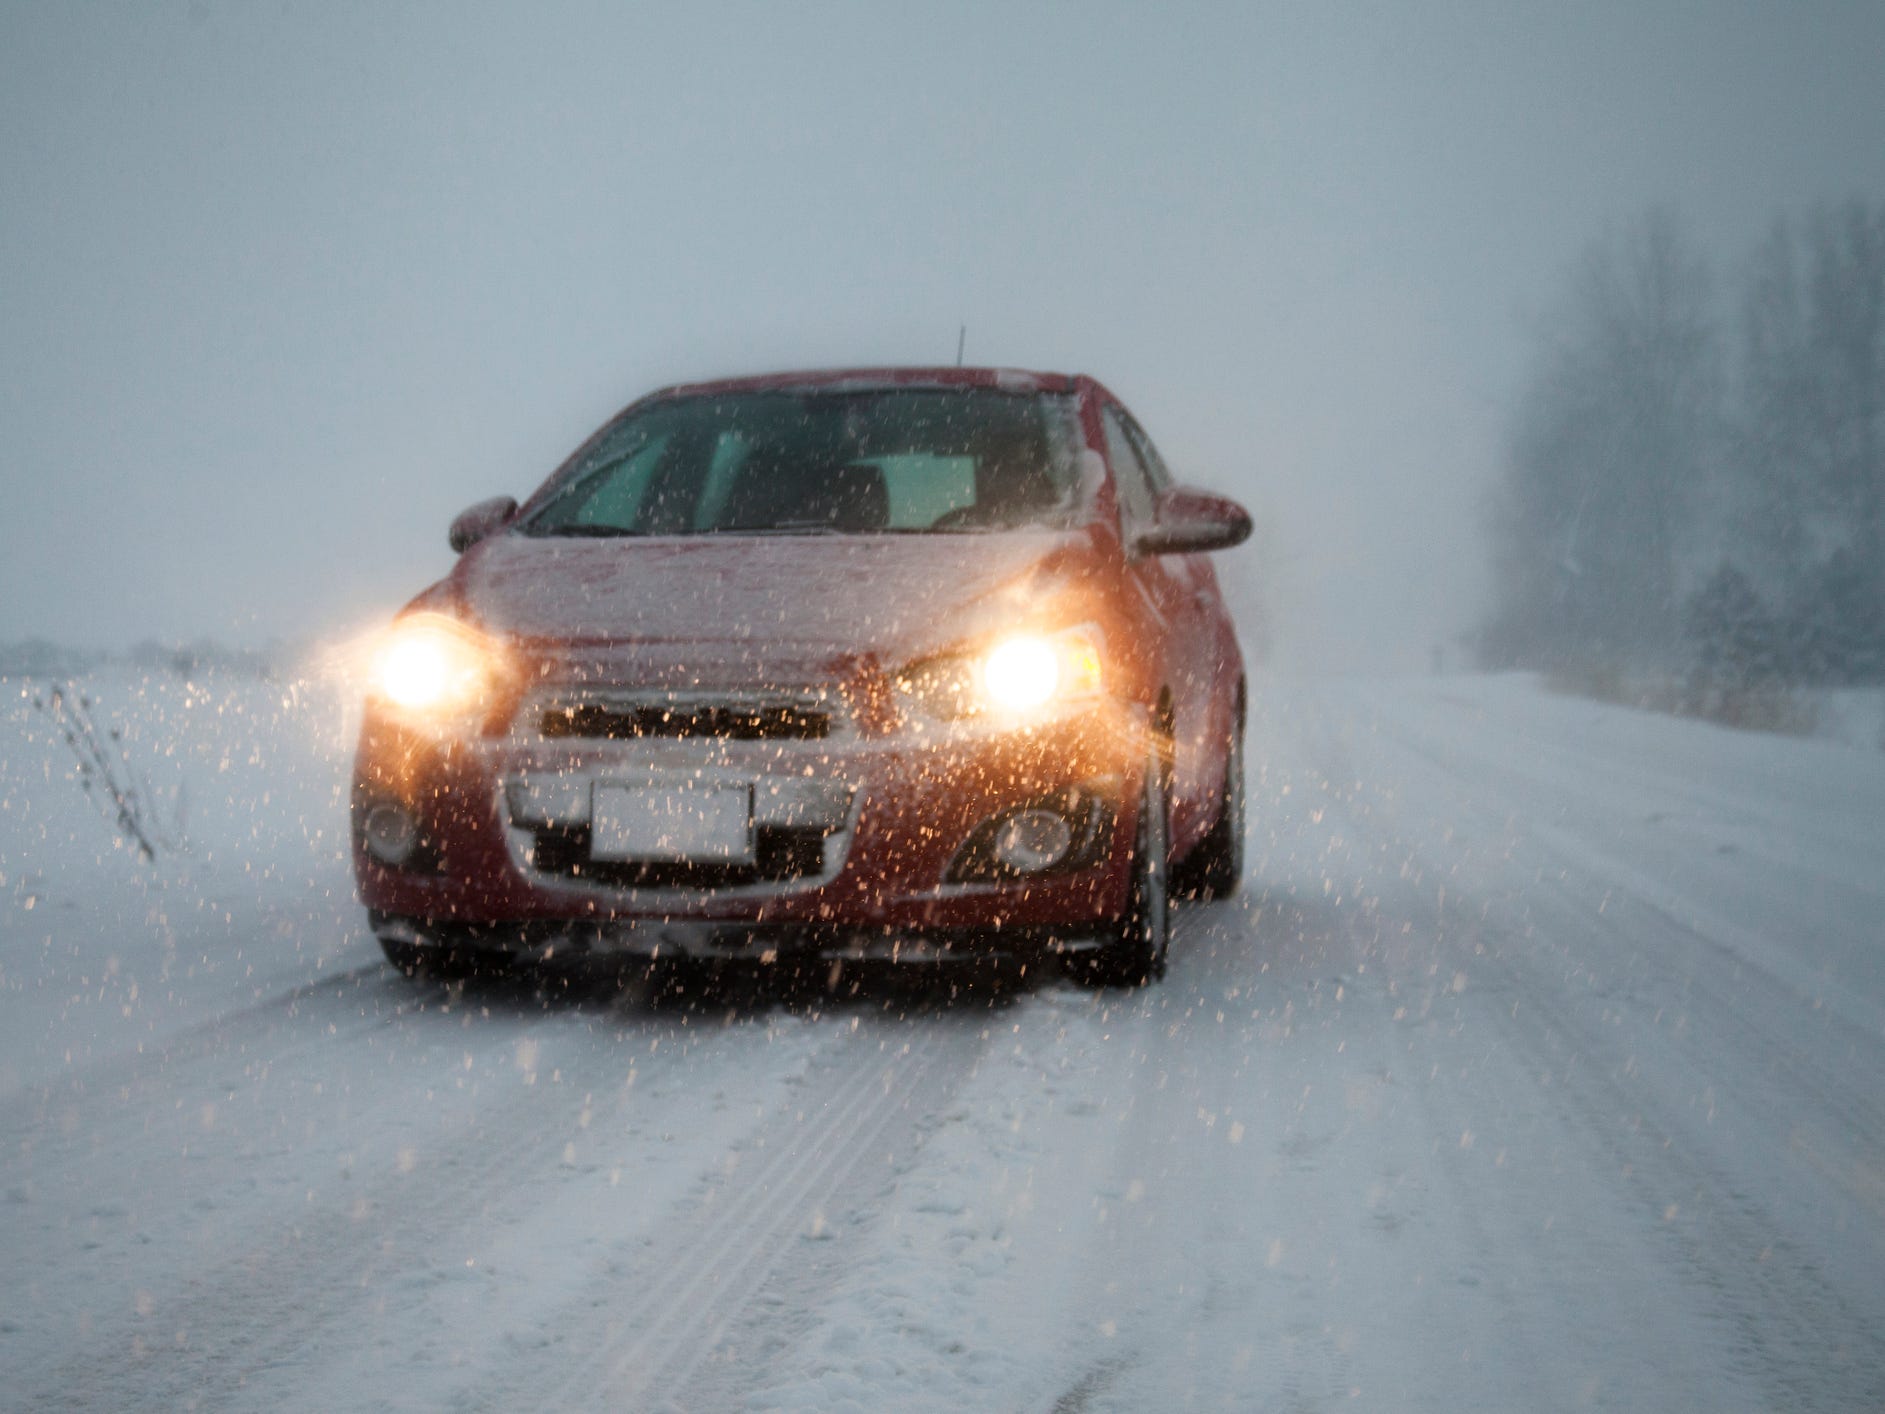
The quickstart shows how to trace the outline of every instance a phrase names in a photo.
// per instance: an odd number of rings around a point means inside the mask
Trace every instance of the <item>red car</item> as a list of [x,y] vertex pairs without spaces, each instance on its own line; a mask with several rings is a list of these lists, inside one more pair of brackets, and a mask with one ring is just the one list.
[[669,388],[635,402],[596,433],[521,507],[507,496],[472,506],[450,528],[457,566],[401,612],[377,657],[351,797],[358,888],[389,959],[411,971],[604,951],[661,960],[845,958],[936,959],[1057,951],[1099,982],[1139,985],[1164,971],[1173,887],[1221,895],[1236,888],[1242,863],[1246,681],[1237,640],[1206,553],[1244,541],[1250,518],[1235,502],[1174,483],[1150,441],[1121,404],[1091,377],[943,367],[796,373]]

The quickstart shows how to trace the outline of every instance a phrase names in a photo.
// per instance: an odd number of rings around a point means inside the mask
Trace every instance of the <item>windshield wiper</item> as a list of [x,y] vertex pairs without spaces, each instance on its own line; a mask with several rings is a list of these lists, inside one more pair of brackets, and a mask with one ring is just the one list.
[[757,536],[778,534],[783,535],[839,534],[838,528],[828,521],[820,520],[787,520],[771,523],[718,527],[696,533],[704,534]]
[[570,523],[562,525],[546,527],[525,527],[525,533],[533,536],[546,537],[600,538],[645,537],[649,532],[632,528],[611,525]]

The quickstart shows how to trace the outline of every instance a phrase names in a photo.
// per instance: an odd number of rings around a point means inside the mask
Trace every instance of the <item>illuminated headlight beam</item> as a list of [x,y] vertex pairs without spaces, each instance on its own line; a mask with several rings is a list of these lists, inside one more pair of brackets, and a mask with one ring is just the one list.
[[899,688],[923,714],[937,721],[956,721],[991,713],[1000,717],[1026,719],[1059,706],[1099,697],[1103,687],[1102,648],[1098,630],[1087,624],[1049,633],[1024,633],[998,639],[980,651],[948,654],[917,664],[900,676]]
[[394,705],[409,712],[447,712],[470,706],[487,692],[500,662],[496,653],[474,630],[441,615],[426,614],[402,620],[392,627],[374,660],[373,683],[378,692]]
[[1061,683],[1060,657],[1051,641],[1036,636],[1022,636],[1006,640],[991,650],[982,661],[980,677],[983,694],[993,706],[1012,712],[1025,712],[1041,707],[1053,699]]

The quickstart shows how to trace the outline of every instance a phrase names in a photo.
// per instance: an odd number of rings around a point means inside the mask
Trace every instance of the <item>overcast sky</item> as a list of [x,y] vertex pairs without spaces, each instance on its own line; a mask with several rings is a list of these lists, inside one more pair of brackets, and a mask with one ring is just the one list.
[[1885,4],[1437,3],[1176,6],[234,3],[0,3],[0,641],[38,635],[95,648],[208,635],[243,644],[352,629],[383,616],[450,565],[444,526],[470,500],[531,489],[608,412],[654,385],[699,376],[840,363],[949,362],[966,321],[969,361],[1095,373],[1133,406],[1181,476],[1244,497],[1265,521],[1264,549],[1225,557],[1241,597],[1269,582],[1283,660],[1303,667],[1414,666],[1471,622],[1484,581],[1477,515],[1533,320],[1584,243],[1667,203],[1730,270],[1779,210],[1885,188]]

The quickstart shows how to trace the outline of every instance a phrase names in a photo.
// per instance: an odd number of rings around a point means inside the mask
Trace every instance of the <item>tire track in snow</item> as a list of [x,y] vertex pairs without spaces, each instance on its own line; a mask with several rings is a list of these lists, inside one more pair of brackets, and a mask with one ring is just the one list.
[[[1865,1407],[1885,1397],[1885,1368],[1878,1329],[1789,1237],[1785,1227],[1741,1179],[1683,1140],[1683,1127],[1663,1096],[1646,1086],[1626,1084],[1621,1071],[1606,1060],[1616,1044],[1545,988],[1532,986],[1522,993],[1534,1016],[1529,1022],[1493,1007],[1490,1020],[1503,1028],[1510,1053],[1528,1057],[1534,1075],[1555,1075],[1556,1114],[1566,1127],[1583,1132],[1582,1153],[1608,1155],[1612,1172],[1628,1193],[1647,1238],[1700,1297],[1704,1309],[1733,1332],[1731,1364],[1765,1391],[1774,1408]],[[1584,920],[1567,909],[1562,926],[1575,928]]]
[[[261,1038],[273,1026],[299,1015],[300,1003],[328,995],[338,998],[350,986],[357,988],[379,974],[395,975],[383,960],[377,959],[298,985],[194,1023],[169,1036],[155,1036],[135,1050],[108,1055],[0,1098],[0,1131],[23,1130],[45,1119],[47,1109],[61,1101],[143,1082],[156,1073],[241,1049],[248,1040]],[[349,1027],[349,1035],[361,1034],[392,1024],[424,1003],[424,998],[403,999]],[[285,1048],[268,1052],[271,1061],[290,1053]]]
[[[1570,929],[1547,931],[1562,957],[1586,967],[1607,956],[1621,981],[1607,983],[1600,995],[1629,992],[1619,1003],[1635,1002],[1639,989],[1658,999],[1682,996],[1689,1011],[1714,1010],[1725,1024],[1711,1028],[1717,1035],[1742,1034],[1754,1043],[1739,1048],[1765,1057],[1770,1075],[1793,1091],[1779,1117],[1816,1112],[1835,1121],[1832,1132],[1863,1138],[1885,1137],[1885,1069],[1879,1065],[1878,1035],[1832,1006],[1822,1007],[1816,990],[1776,975],[1766,963],[1706,932],[1693,918],[1717,928],[1735,928],[1657,883],[1611,841],[1593,841],[1570,826],[1530,821],[1523,847],[1558,869],[1538,867],[1523,899],[1499,898],[1500,907],[1536,911],[1540,902],[1551,903]],[[1445,781],[1457,794],[1461,812],[1491,827],[1503,822],[1503,814],[1463,788],[1460,767],[1426,745],[1388,730],[1381,735]],[[1824,1036],[1817,1056],[1786,1022],[1808,1006]],[[1758,988],[1732,982],[1741,969],[1758,970],[1767,981]],[[1525,785],[1525,776],[1487,765],[1484,771]],[[1601,890],[1606,901],[1594,916],[1587,897]],[[1561,940],[1572,934],[1582,943],[1575,953]],[[1775,1001],[1791,995],[1797,1006],[1792,1012]],[[1629,908],[1637,911],[1635,928],[1625,927]],[[1876,1183],[1867,1196],[1876,1208],[1880,1191]],[[1583,880],[1583,898],[1571,883]]]
[[[1093,1148],[1041,1153],[1032,1184],[1062,1196],[1050,1266],[1030,1274],[1044,1289],[1072,1292],[1023,1378],[1036,1392],[1012,1406],[1036,1414],[1159,1408],[1315,1408],[1344,1397],[1351,1384],[1344,1355],[1322,1319],[1306,1319],[1293,1277],[1268,1270],[1248,1226],[1263,1226],[1264,1194],[1249,1189],[1248,1207],[1233,1215],[1219,1208],[1228,1170],[1249,1172],[1265,1133],[1227,1143],[1231,1114],[1253,1121],[1264,1111],[1234,1057],[1249,1058],[1249,1024],[1226,1014],[1228,996],[1251,994],[1256,977],[1279,989],[1286,972],[1308,983],[1310,968],[1280,959],[1274,948],[1277,907],[1246,900],[1187,906],[1175,917],[1171,970],[1161,986],[1139,992],[1064,999],[1057,1029],[1074,1031],[1066,1045],[1082,1069],[1059,1077],[1061,1112],[1090,1117]],[[1232,1335],[1254,1353],[1246,1373],[1234,1376]],[[1248,1328],[1238,1329],[1238,1313],[1262,1313]],[[1268,921],[1251,932],[1252,911]],[[1042,1048],[1032,1062],[1050,1060],[1053,1052]]]
[[[141,1154],[190,1151],[203,1136],[203,1112],[292,1068],[292,1063],[375,1041],[435,1005],[436,997],[391,992],[362,994],[379,1003],[374,1009],[339,1014],[297,1013],[301,1003],[386,968],[374,963],[289,990],[260,1003],[223,1015],[243,1019],[233,1035],[219,1031],[220,1019],[189,1028],[187,1043],[117,1056],[0,1101],[0,1132],[26,1136],[18,1151],[0,1156],[0,1177],[30,1193],[41,1174],[80,1173],[96,1207],[123,1208],[142,1187],[133,1165],[113,1167],[111,1154],[100,1149],[100,1135],[122,1136],[128,1120],[137,1119],[136,1144]],[[224,1061],[242,1066],[241,1076],[204,1084],[196,1068]],[[331,999],[344,1000],[345,992],[333,990]]]
[[[423,1308],[435,1283],[468,1277],[456,1261],[489,1233],[513,1228],[540,1202],[543,1175],[561,1172],[565,1144],[577,1138],[594,1093],[579,1085],[532,1084],[514,1069],[524,1048],[570,1037],[558,1028],[559,1013],[547,1013],[540,1022],[488,1032],[480,1049],[500,1079],[461,1103],[469,1110],[357,1183],[341,1186],[328,1178],[303,1206],[274,1204],[217,1249],[137,1300],[136,1312],[114,1319],[42,1377],[15,1377],[35,1392],[30,1407],[237,1407],[257,1401],[257,1387],[283,1371],[297,1371],[302,1384],[333,1329],[385,1302]],[[409,1103],[419,1104],[417,1089],[442,1079],[435,1062],[405,1087]],[[696,1059],[683,1047],[680,1064]]]
[[[1590,815],[1561,824],[1527,818],[1523,832],[1568,873],[1591,876],[1607,894],[1626,895],[1682,932],[1684,939],[1732,966],[1759,968],[1775,985],[1821,1005],[1862,1043],[1872,1043],[1885,1033],[1885,1014],[1861,998],[1824,987],[1825,979],[1807,970],[1791,955],[1775,950],[1693,882],[1686,894],[1648,872],[1643,860],[1615,832],[1614,809],[1589,790],[1569,794],[1561,784],[1500,761],[1475,754],[1469,768],[1480,781],[1497,781],[1504,796],[1522,800],[1548,788],[1561,805],[1574,796]],[[1451,788],[1465,813],[1479,817],[1489,830],[1509,829],[1514,816],[1509,810],[1495,810],[1483,790],[1469,790],[1465,777],[1468,763],[1449,755],[1456,743],[1437,743],[1389,726],[1379,735],[1405,756],[1414,758]],[[1721,819],[1739,813],[1758,823],[1744,801],[1727,801],[1716,808]],[[1694,922],[1675,917],[1670,905],[1679,906]],[[1602,822],[1602,833],[1587,829],[1592,818]],[[1618,784],[1640,784],[1619,774]],[[1723,936],[1710,936],[1698,923]]]
[[[1670,947],[1721,953],[1721,945],[1646,898],[1601,876],[1612,905],[1602,917],[1569,884],[1586,873],[1591,846],[1568,824],[1531,827],[1527,851],[1562,870],[1539,867],[1522,897],[1488,894],[1481,927],[1486,946],[1471,958],[1476,971],[1496,966],[1519,1006],[1485,1008],[1483,1018],[1502,1032],[1502,1050],[1521,1058],[1533,1075],[1552,1077],[1553,1112],[1566,1129],[1582,1135],[1581,1154],[1607,1156],[1647,1239],[1708,1314],[1728,1331],[1731,1364],[1778,1408],[1818,1407],[1823,1403],[1867,1407],[1885,1397],[1885,1348],[1874,1326],[1878,1311],[1864,1312],[1790,1236],[1771,1205],[1752,1194],[1762,1176],[1733,1167],[1686,1136],[1694,1120],[1631,1062],[1621,1064],[1609,1005],[1594,1017],[1553,968],[1541,974],[1536,939],[1547,942],[1564,962],[1589,967],[1623,949],[1629,966],[1617,969],[1632,988],[1646,980],[1654,997],[1682,997],[1695,1020],[1690,1031],[1740,1052],[1747,1037],[1769,1062],[1763,1077],[1792,1091],[1785,1114],[1828,1113],[1878,1135],[1876,1102],[1811,1057],[1706,967],[1689,972],[1671,964]],[[1452,798],[1449,819],[1471,818],[1490,828],[1504,828],[1502,801],[1474,790],[1458,768],[1425,743],[1383,731],[1392,748],[1439,778]],[[1614,894],[1635,905],[1655,932],[1624,931]],[[1435,878],[1451,877],[1427,849],[1402,840],[1410,858],[1425,858]],[[1736,1095],[1736,1102],[1774,1113],[1768,1094]],[[1486,774],[1523,779],[1489,764]]]
[[[546,1123],[542,1093],[517,1083],[501,1106],[472,1115],[422,1160],[417,1156],[352,1193],[330,1191],[312,1210],[251,1233],[203,1272],[186,1278],[176,1296],[153,1299],[133,1327],[98,1343],[54,1372],[33,1401],[34,1407],[131,1407],[212,1409],[243,1403],[250,1381],[304,1353],[324,1326],[369,1302],[375,1281],[399,1271],[401,1264],[438,1249],[467,1227],[529,1200],[525,1174],[558,1163],[560,1118]],[[455,1176],[445,1194],[430,1176]],[[493,1134],[509,1138],[492,1148]]]
[[1054,1401],[1048,1414],[1086,1414],[1093,1400],[1107,1393],[1118,1379],[1122,1371],[1130,1367],[1132,1360],[1126,1357],[1109,1357],[1095,1362]]
[[[940,1035],[934,1019],[919,1019],[887,1033],[891,1038],[918,1033],[887,1058],[875,1048],[814,1078],[812,1095],[795,1098],[748,1148],[768,1151],[759,1164],[738,1166],[708,1190],[698,1217],[654,1238],[632,1262],[600,1279],[563,1337],[541,1357],[552,1370],[506,1369],[505,1390],[484,1407],[512,1407],[536,1397],[542,1408],[722,1407],[734,1391],[720,1388],[751,1373],[716,1358],[802,1240],[826,1236],[820,1227],[848,1195],[871,1182],[870,1166],[890,1152],[910,1153],[924,1118],[948,1102],[983,1044],[979,1030]],[[819,1293],[794,1290],[795,1303],[805,1303]],[[571,1366],[567,1351],[586,1350]],[[821,1253],[819,1267],[837,1267]],[[717,1366],[694,1380],[711,1359]]]

